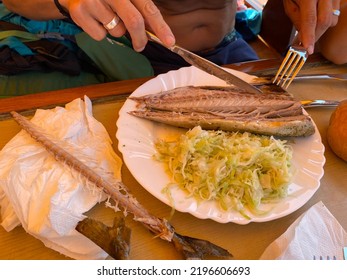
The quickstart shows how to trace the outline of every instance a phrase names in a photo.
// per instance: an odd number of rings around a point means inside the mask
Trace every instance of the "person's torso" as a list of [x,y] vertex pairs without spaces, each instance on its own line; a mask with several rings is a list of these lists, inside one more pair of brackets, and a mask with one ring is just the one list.
[[193,51],[201,51],[213,48],[221,42],[225,35],[231,31],[234,27],[235,21],[235,16],[237,5],[236,0],[153,0],[160,10],[165,20],[171,28],[176,38],[176,43],[181,46]]

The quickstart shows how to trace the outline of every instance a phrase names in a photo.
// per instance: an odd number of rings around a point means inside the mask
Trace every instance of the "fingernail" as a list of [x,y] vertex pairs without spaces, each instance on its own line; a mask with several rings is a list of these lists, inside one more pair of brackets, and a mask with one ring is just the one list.
[[175,37],[172,35],[167,35],[165,38],[165,44],[170,47],[174,45],[175,43]]
[[313,54],[314,50],[314,46],[310,45],[312,46],[309,46],[307,50],[309,55]]
[[145,45],[138,46],[134,46],[133,44],[133,49],[137,52],[141,52],[145,49]]

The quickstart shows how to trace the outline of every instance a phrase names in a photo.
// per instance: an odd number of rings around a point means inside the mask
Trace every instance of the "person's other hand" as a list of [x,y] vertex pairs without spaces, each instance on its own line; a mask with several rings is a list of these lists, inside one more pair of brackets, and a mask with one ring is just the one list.
[[340,0],[283,0],[286,13],[293,23],[298,33],[298,35],[295,40],[299,42],[308,50],[308,54],[312,54],[314,51],[314,45],[326,30],[331,27],[336,25],[339,17],[332,12],[340,9]]
[[78,25],[95,40],[102,40],[109,33],[115,37],[120,37],[127,32],[131,35],[133,47],[136,51],[142,51],[148,40],[145,32],[145,28],[150,28],[165,45],[171,46],[176,42],[170,28],[164,20],[157,6],[150,0],[59,0],[60,4],[67,9],[73,21]]

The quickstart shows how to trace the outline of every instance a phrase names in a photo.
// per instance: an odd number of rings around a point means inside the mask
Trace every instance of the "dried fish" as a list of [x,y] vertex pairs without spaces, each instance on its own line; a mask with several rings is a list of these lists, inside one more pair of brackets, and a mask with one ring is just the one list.
[[233,87],[201,87],[188,86],[176,88],[171,90],[139,97],[129,97],[138,103],[138,110],[127,112],[131,115],[175,126],[187,128],[192,128],[196,126],[200,126],[204,129],[209,129],[231,131],[246,131],[259,134],[279,136],[308,136],[314,133],[315,129],[311,118],[303,113],[302,104],[298,101],[294,100],[292,96],[284,91],[280,93],[275,89],[268,87],[266,93],[260,94],[256,94],[240,91]]
[[[208,241],[186,237],[177,233],[172,225],[167,220],[156,217],[151,214],[140,204],[123,183],[105,174],[98,174],[84,163],[78,159],[78,151],[68,143],[54,138],[46,133],[39,127],[26,119],[16,112],[10,112],[21,127],[34,139],[41,144],[60,162],[68,166],[82,175],[90,182],[108,194],[116,204],[115,208],[120,207],[126,215],[128,212],[133,214],[135,220],[140,222],[155,235],[166,241],[172,242],[176,249],[182,253],[185,258],[191,258],[198,259],[211,257],[229,258],[233,256],[226,250]],[[73,151],[74,155],[67,151]]]
[[87,218],[79,222],[76,227],[76,230],[91,240],[106,252],[114,259],[125,260],[129,258],[130,248],[130,241],[131,231],[125,224],[124,218],[116,217],[114,223],[112,227],[107,226],[101,222],[93,219]]

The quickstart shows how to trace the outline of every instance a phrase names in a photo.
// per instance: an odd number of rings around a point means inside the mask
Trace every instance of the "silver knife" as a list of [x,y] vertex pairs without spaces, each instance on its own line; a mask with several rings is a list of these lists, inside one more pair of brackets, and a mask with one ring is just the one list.
[[238,77],[227,71],[218,65],[187,50],[177,45],[170,47],[166,47],[160,40],[160,39],[150,32],[146,30],[149,40],[150,40],[159,44],[167,48],[180,56],[186,61],[190,64],[202,70],[223,80],[229,84],[235,85],[242,89],[244,89],[252,93],[262,93],[262,91],[253,85],[250,84]]

